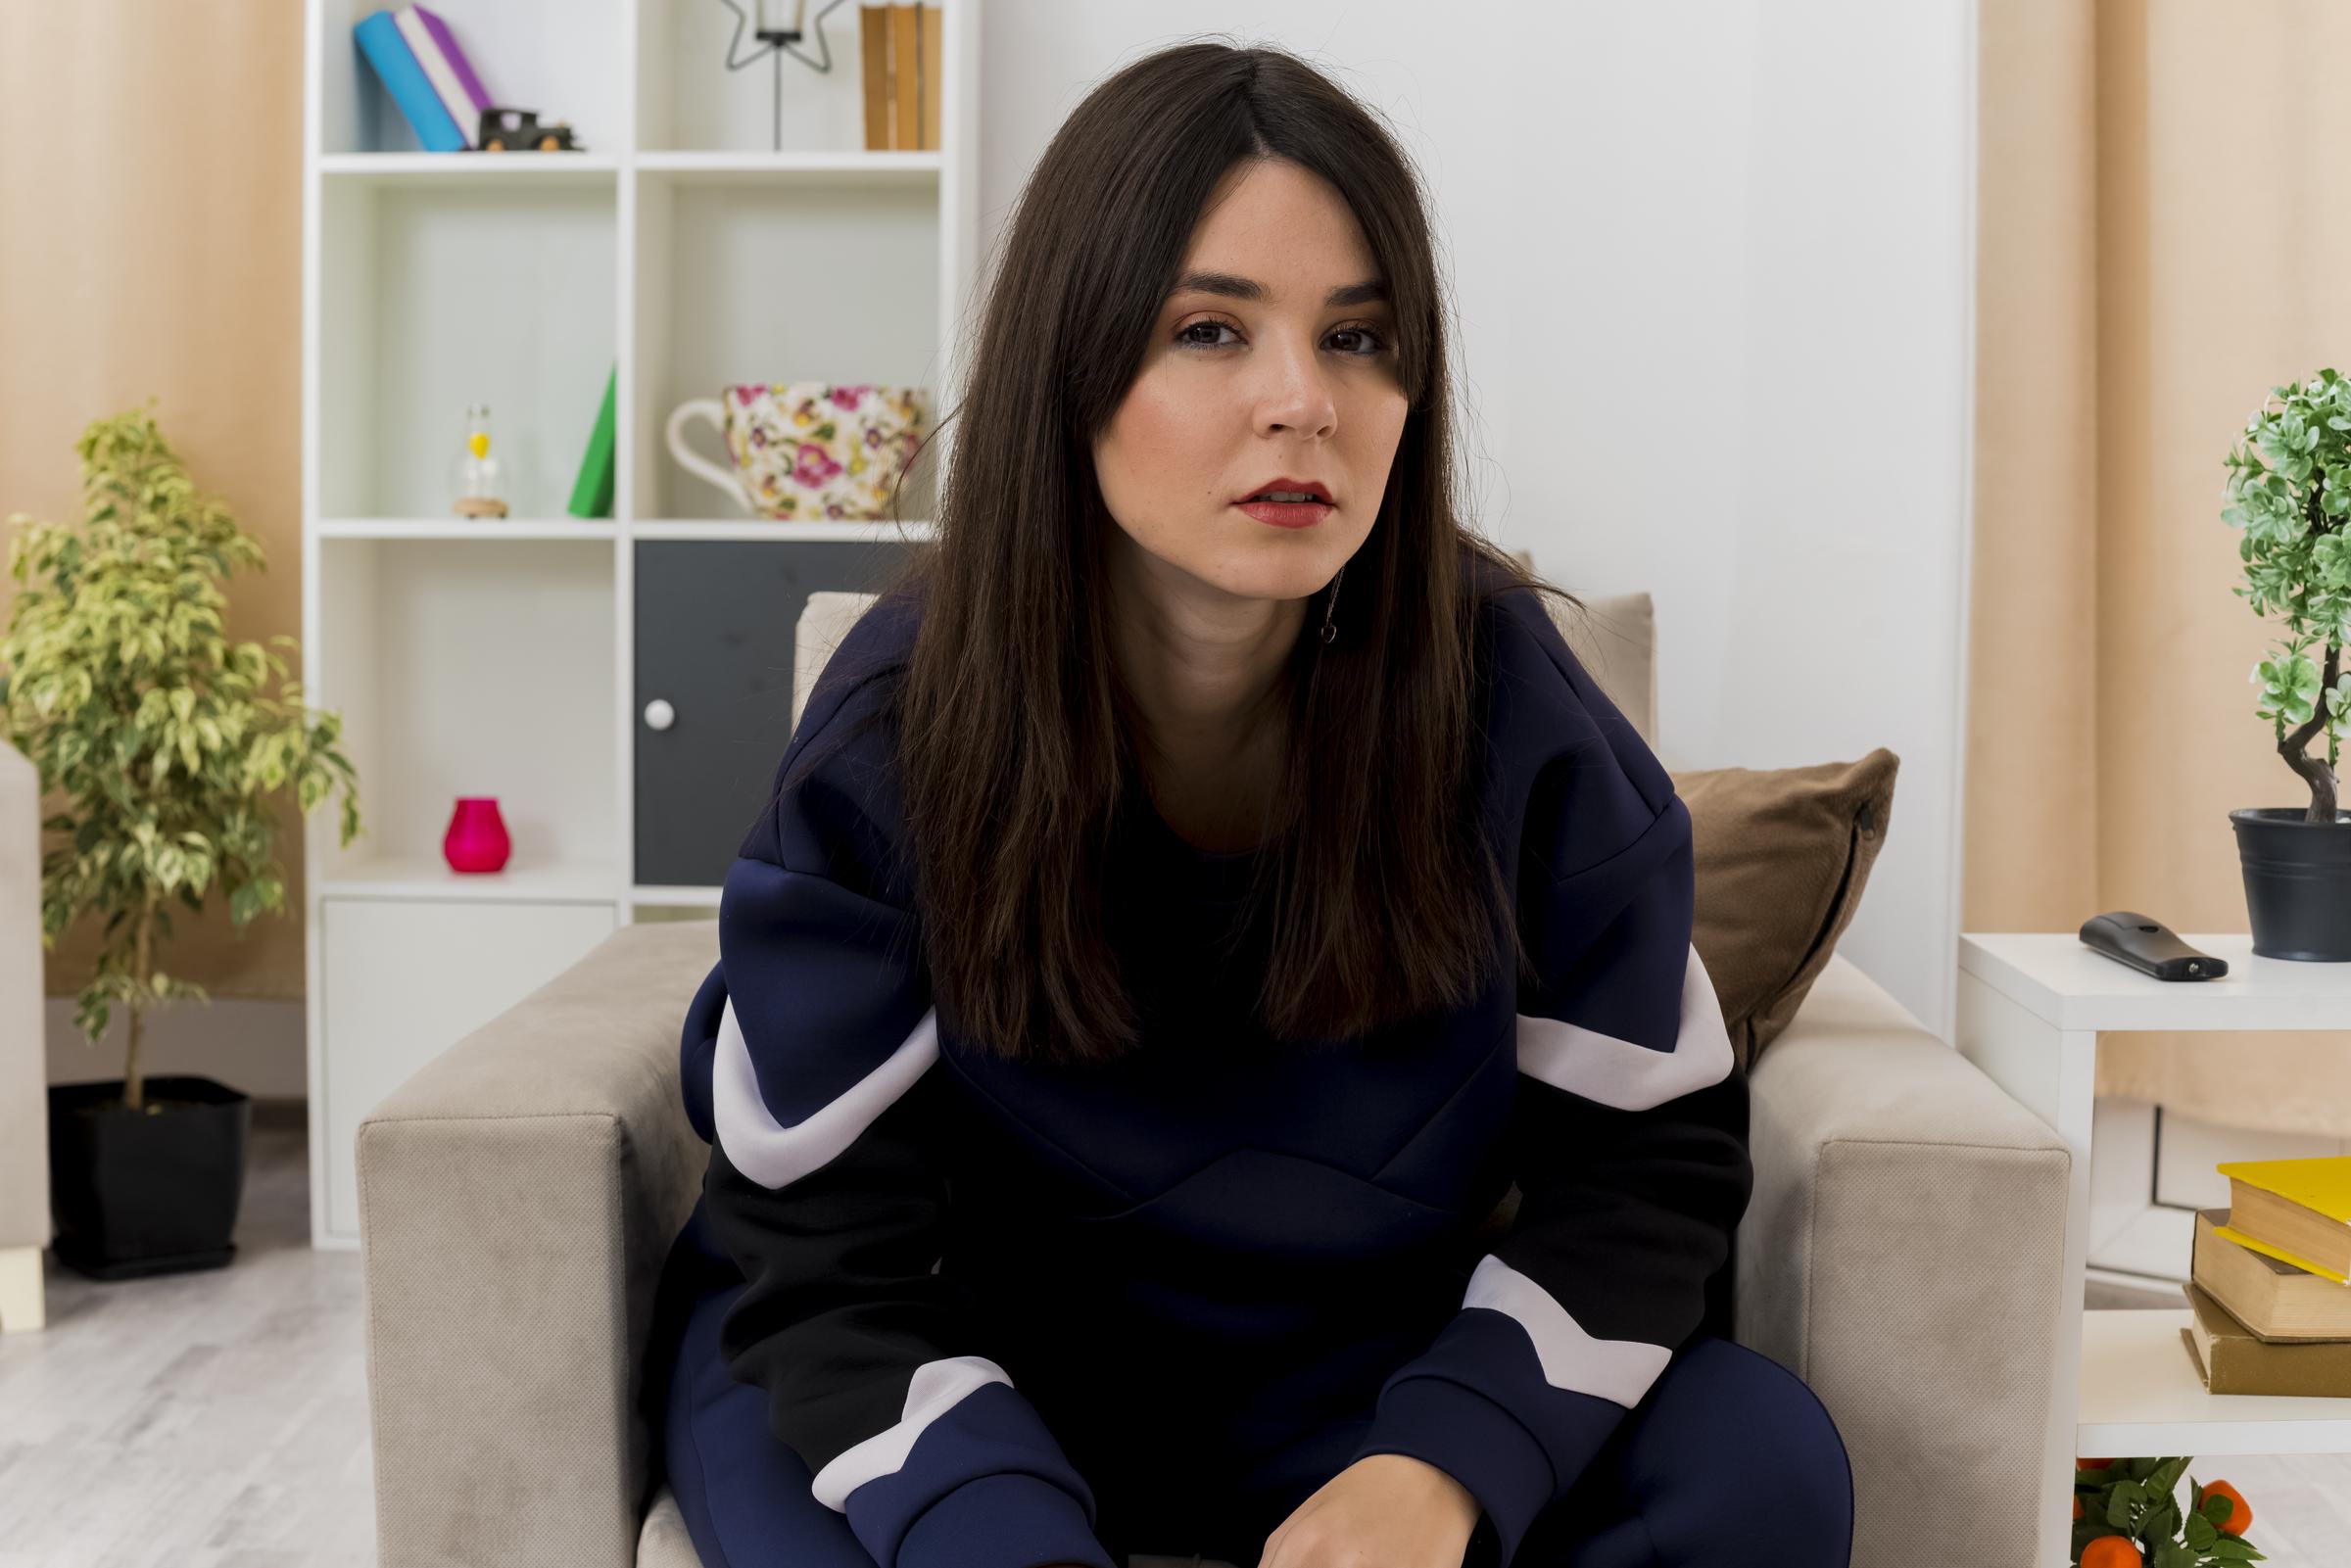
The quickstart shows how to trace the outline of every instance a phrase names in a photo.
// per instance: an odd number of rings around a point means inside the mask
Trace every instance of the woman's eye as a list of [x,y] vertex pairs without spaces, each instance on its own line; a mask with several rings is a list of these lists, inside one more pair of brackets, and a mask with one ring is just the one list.
[[[1213,320],[1205,320],[1189,324],[1178,332],[1177,341],[1180,346],[1203,348],[1222,348],[1229,345],[1215,338],[1212,334],[1235,331],[1228,323]],[[1383,336],[1367,327],[1351,326],[1334,329],[1330,337],[1366,340],[1366,346],[1340,351],[1353,356],[1371,357],[1385,351],[1387,345]],[[1205,331],[1213,336],[1205,338],[1194,335]]]

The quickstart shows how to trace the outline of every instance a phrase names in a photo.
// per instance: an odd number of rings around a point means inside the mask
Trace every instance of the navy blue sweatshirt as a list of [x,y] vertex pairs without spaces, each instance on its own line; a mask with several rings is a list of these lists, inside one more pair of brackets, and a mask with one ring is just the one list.
[[[1575,659],[1536,596],[1513,589],[1481,617],[1483,812],[1540,979],[1528,984],[1507,960],[1473,1005],[1380,1031],[1370,1050],[1278,1049],[1250,1018],[1263,941],[1224,950],[1251,855],[1205,853],[1176,834],[1138,791],[1110,915],[1145,1022],[1142,1048],[1111,1066],[1050,1068],[999,1061],[939,1028],[921,956],[885,678],[911,645],[917,606],[888,596],[863,616],[819,678],[778,775],[875,717],[760,816],[724,879],[719,961],[693,1002],[682,1033],[686,1109],[713,1149],[695,1223],[746,1285],[720,1332],[731,1371],[767,1392],[771,1426],[882,1568],[1124,1568],[1127,1551],[1205,1551],[1247,1565],[1291,1508],[1361,1456],[1412,1454],[1459,1479],[1482,1509],[1468,1560],[1509,1564],[1535,1514],[1561,1496],[1696,1328],[1751,1193],[1747,1087],[1693,937],[1692,824],[1665,769]],[[1480,1229],[1514,1180],[1523,1195],[1506,1236]]]

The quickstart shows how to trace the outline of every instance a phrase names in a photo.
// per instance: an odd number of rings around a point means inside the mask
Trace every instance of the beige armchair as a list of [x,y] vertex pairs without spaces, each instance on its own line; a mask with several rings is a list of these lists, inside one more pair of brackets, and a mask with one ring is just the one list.
[[43,1252],[52,1237],[48,1153],[42,949],[40,938],[40,790],[35,766],[13,747],[0,741],[0,1333],[42,1328],[45,1323]]
[[[569,971],[428,1064],[362,1121],[358,1138],[378,1531],[382,1568],[479,1563],[604,1568],[696,1568],[694,1550],[667,1489],[650,1486],[656,1438],[638,1413],[653,1291],[669,1243],[694,1204],[708,1154],[681,1109],[677,1046],[687,1003],[716,958],[715,927],[708,921],[624,927]],[[1971,1562],[2021,1566],[2033,1560],[2039,1444],[2055,1360],[2070,1154],[2061,1140],[1840,955],[1751,1074],[1755,1190],[1738,1237],[1734,1278],[1736,1338],[1801,1375],[1836,1418],[1855,1469],[1857,1568],[1907,1560],[1920,1492],[1967,1528]],[[1590,599],[1596,629],[1569,636],[1628,718],[1654,736],[1654,666],[1648,594]],[[798,700],[866,597],[818,594],[800,621]]]

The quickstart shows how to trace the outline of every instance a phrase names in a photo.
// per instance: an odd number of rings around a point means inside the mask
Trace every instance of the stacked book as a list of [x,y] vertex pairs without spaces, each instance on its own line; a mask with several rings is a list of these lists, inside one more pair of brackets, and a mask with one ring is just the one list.
[[2223,1163],[2215,1168],[2232,1182],[2230,1208],[2198,1211],[2189,1282],[2183,1287],[2192,1307],[2192,1322],[2181,1333],[2210,1394],[2351,1397],[2351,1157]]
[[942,21],[939,4],[879,3],[867,0],[859,8],[866,151],[940,150],[941,82],[944,76]]
[[354,38],[426,152],[473,150],[477,144],[481,111],[492,105],[486,90],[443,18],[422,5],[404,5],[396,11],[378,10],[354,26]]

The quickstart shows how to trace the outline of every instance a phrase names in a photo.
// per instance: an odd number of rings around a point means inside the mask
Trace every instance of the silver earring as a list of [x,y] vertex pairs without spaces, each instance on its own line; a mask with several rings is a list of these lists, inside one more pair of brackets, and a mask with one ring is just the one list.
[[1320,629],[1320,641],[1327,645],[1334,640],[1336,634],[1332,616],[1335,611],[1335,602],[1340,581],[1343,579],[1344,565],[1334,576],[1329,597],[1326,603],[1325,619]]

